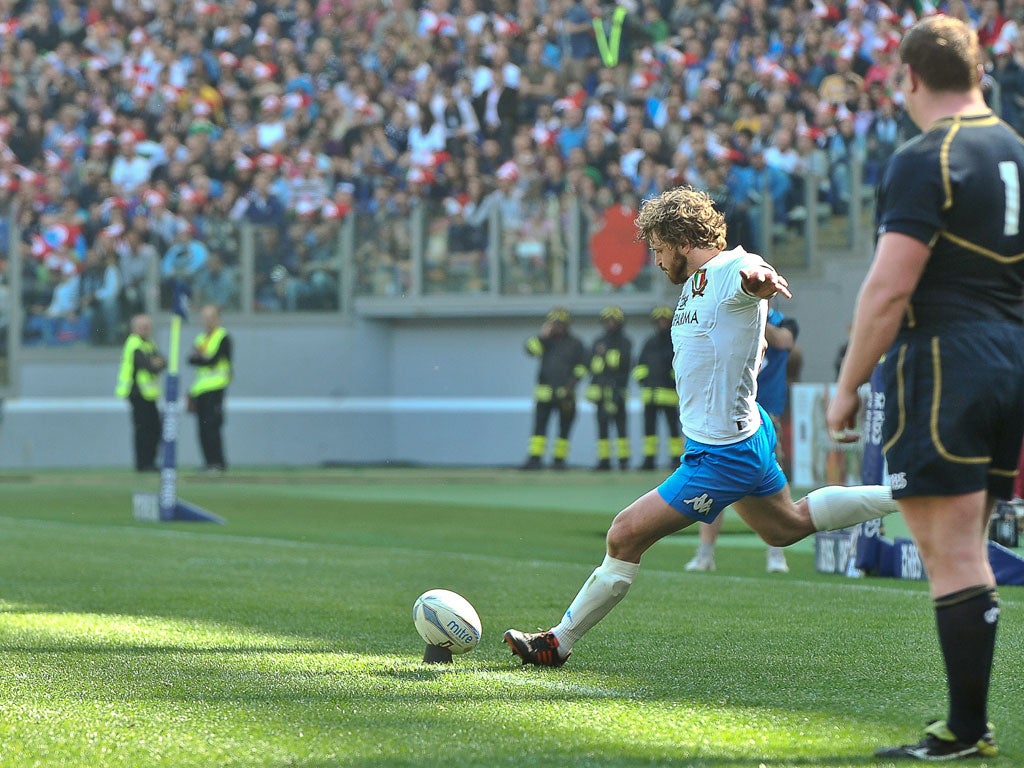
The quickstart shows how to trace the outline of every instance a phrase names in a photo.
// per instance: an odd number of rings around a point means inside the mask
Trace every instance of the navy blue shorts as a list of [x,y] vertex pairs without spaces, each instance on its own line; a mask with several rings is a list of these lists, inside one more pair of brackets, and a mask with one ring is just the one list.
[[687,439],[680,467],[657,488],[659,495],[671,506],[685,516],[704,522],[711,522],[728,506],[747,496],[767,496],[776,493],[786,486],[787,480],[775,457],[776,435],[772,422],[759,406],[762,423],[757,432],[741,442],[727,445],[710,445]]
[[885,399],[882,439],[893,497],[957,495],[986,490],[997,498],[1010,498],[1024,434],[1024,328],[1006,323],[951,323],[938,329],[901,331],[882,366]]

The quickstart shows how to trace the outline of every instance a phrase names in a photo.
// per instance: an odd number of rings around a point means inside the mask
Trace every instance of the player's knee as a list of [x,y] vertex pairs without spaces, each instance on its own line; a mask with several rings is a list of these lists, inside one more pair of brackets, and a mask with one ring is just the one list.
[[635,557],[638,553],[637,533],[627,517],[620,513],[613,521],[606,535],[606,545],[608,554],[615,558],[627,560]]
[[770,546],[775,547],[785,547],[798,541],[803,538],[783,529],[772,529],[761,534],[761,538]]
[[759,532],[762,538],[769,546],[784,547],[797,542],[807,537],[814,530],[808,519],[804,520],[794,517],[785,517],[777,520],[771,527]]

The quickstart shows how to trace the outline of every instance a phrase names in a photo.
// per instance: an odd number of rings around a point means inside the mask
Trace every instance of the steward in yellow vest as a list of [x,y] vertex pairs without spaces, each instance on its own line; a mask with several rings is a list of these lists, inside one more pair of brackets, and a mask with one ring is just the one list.
[[166,366],[166,361],[160,353],[152,339],[153,323],[148,315],[140,314],[133,317],[130,324],[130,334],[124,344],[115,392],[117,396],[128,400],[132,408],[135,462],[135,469],[140,472],[156,470],[156,453],[161,434],[161,419],[157,404],[160,391],[158,376]]
[[201,310],[201,316],[205,331],[197,336],[188,362],[196,368],[195,376],[189,392],[189,409],[197,414],[200,446],[207,472],[220,473],[226,469],[222,432],[226,391],[232,377],[232,349],[231,338],[221,324],[220,311],[216,305],[206,305]]

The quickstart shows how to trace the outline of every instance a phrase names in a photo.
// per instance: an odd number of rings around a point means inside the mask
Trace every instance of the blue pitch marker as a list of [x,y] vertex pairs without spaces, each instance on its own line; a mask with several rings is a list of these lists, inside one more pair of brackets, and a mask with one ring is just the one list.
[[171,324],[167,375],[165,381],[165,410],[162,427],[162,465],[159,494],[154,499],[152,494],[135,494],[133,501],[133,513],[136,520],[155,521],[184,521],[225,523],[226,520],[208,511],[177,498],[176,444],[181,407],[178,398],[180,343],[182,321],[187,314],[187,295],[179,284],[175,287],[174,308]]

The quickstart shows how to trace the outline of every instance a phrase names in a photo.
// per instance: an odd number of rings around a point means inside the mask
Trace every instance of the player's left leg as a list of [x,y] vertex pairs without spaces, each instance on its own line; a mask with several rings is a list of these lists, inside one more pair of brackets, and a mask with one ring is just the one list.
[[898,510],[887,486],[828,486],[811,492],[805,497],[794,503],[788,483],[780,490],[767,496],[750,495],[734,503],[733,508],[756,533],[769,545],[783,547],[801,540],[817,531],[836,530],[885,516]]
[[733,507],[749,526],[771,546],[783,547],[796,542],[819,530],[834,530],[881,517],[896,511],[890,488],[883,486],[831,486],[815,490],[797,502],[793,501],[787,479],[775,458],[776,438],[774,428],[762,410],[762,425],[760,430],[747,441],[751,458],[763,470],[757,483],[748,489],[748,495],[734,503]]
[[950,753],[994,756],[996,749],[987,719],[987,704],[999,611],[995,580],[988,558],[987,525],[993,504],[984,491],[954,496],[920,496],[900,499],[900,508],[917,546],[930,583],[940,647],[946,668],[949,702],[944,732],[936,733],[930,728],[922,743],[881,750],[882,757],[924,752],[933,757]]

